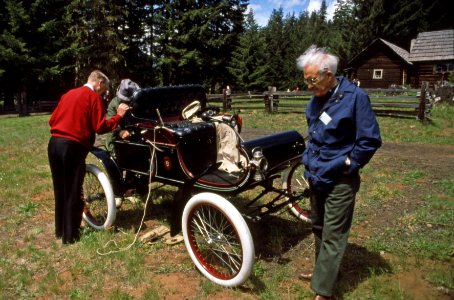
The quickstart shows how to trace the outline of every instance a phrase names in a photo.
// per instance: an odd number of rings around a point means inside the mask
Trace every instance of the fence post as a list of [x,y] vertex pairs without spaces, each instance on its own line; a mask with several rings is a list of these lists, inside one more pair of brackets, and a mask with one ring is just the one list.
[[231,110],[231,94],[230,89],[223,89],[223,96],[222,100],[223,104],[223,111],[226,111]]
[[276,91],[276,87],[270,86],[268,87],[268,91],[265,96],[265,110],[270,113],[272,113],[274,110],[274,100],[273,102],[274,97],[273,93],[277,92]]
[[418,118],[420,121],[424,121],[425,119],[425,110],[426,98],[426,94],[428,83],[429,82],[422,82],[421,87],[421,92],[419,105],[418,112]]
[[277,113],[278,112],[279,104],[279,95],[273,95],[272,102],[272,109],[273,109],[272,111]]
[[269,94],[267,91],[264,95],[265,113],[266,112],[270,112],[270,101]]

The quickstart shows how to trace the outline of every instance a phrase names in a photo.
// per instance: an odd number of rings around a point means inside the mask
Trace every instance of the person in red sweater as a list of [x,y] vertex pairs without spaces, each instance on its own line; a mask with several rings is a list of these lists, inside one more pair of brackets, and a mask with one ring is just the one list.
[[48,157],[52,175],[55,201],[55,233],[57,238],[61,238],[63,244],[73,243],[80,239],[80,228],[84,204],[82,198],[82,188],[85,171],[85,160],[94,143],[96,134],[101,134],[113,131],[128,109],[127,104],[120,104],[117,110],[117,114],[108,120],[105,119],[106,111],[101,96],[109,89],[109,78],[97,69],[89,75],[87,83],[83,86],[72,89],[62,96],[49,121],[51,136],[48,146]]

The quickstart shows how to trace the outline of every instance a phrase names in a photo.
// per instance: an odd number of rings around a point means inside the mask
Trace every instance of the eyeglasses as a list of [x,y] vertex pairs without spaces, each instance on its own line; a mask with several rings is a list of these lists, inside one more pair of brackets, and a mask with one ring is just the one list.
[[327,72],[323,71],[325,72],[320,72],[320,74],[319,76],[315,78],[311,77],[307,78],[303,78],[305,79],[303,80],[306,85],[312,84],[310,85],[315,85],[320,82],[321,79],[322,81],[324,74]]

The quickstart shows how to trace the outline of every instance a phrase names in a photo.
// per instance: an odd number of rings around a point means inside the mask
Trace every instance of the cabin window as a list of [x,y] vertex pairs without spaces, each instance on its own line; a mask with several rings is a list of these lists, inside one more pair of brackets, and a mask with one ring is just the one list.
[[383,73],[383,69],[374,69],[373,74],[373,79],[382,79]]
[[435,64],[434,67],[434,73],[440,73],[453,72],[454,70],[454,63],[446,63],[442,64]]

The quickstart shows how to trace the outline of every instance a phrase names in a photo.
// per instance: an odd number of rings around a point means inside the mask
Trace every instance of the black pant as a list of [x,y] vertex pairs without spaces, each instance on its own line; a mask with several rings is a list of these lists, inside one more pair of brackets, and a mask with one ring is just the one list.
[[80,228],[84,204],[82,198],[82,188],[85,171],[85,160],[88,154],[88,150],[80,143],[64,138],[51,136],[48,146],[48,156],[51,170],[54,189],[55,205],[55,232],[57,238],[62,238],[63,244],[72,243],[78,240],[80,236]]

